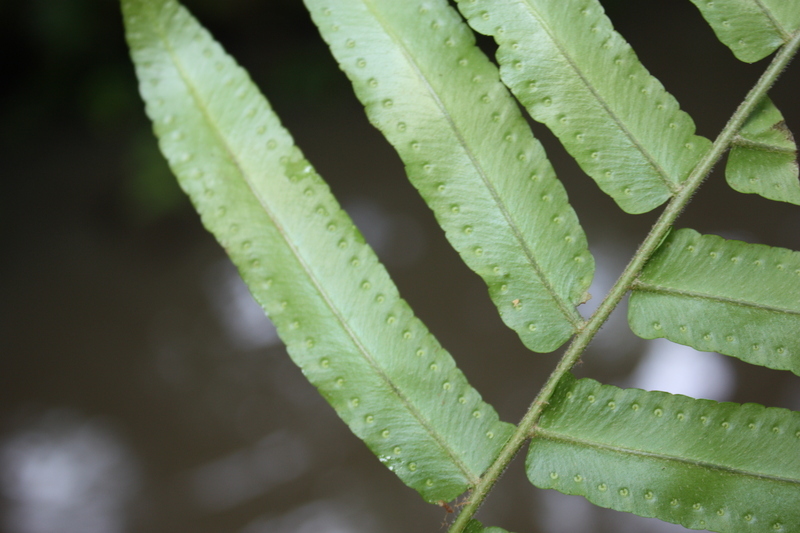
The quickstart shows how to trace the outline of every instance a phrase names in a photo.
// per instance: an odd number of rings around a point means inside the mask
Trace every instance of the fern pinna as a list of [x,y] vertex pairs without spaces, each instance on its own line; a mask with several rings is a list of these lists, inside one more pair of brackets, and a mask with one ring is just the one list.
[[[465,378],[453,360],[402,299],[382,265],[250,79],[183,7],[173,0],[121,0],[127,36],[147,109],[165,157],[209,230],[215,235],[278,330],[293,359],[346,423],[391,470],[430,503],[450,501],[467,491],[450,532],[503,532],[499,527],[485,527],[472,517],[512,458],[529,441],[526,471],[533,485],[584,496],[597,505],[710,531],[800,531],[800,413],[752,404],[719,403],[664,393],[619,388],[573,377],[570,370],[623,296],[630,293],[629,324],[641,338],[661,338],[800,375],[800,252],[672,228],[676,219],[715,163],[728,151],[726,177],[733,190],[800,205],[796,145],[768,91],[800,46],[800,0],[693,0],[718,37],[743,62],[775,57],[714,142],[696,135],[693,120],[640,61],[595,0],[458,0],[456,9],[445,0],[305,0],[306,7],[375,126],[398,151],[409,176],[461,257],[485,282],[502,319],[531,351],[550,352],[570,341],[555,370],[517,426],[502,421]],[[593,316],[587,320],[577,311],[593,278],[594,264],[582,227],[539,142],[534,138],[517,103],[555,135],[589,177],[627,213],[644,213],[666,204],[658,220]],[[497,41],[497,66],[476,45],[475,30]]]

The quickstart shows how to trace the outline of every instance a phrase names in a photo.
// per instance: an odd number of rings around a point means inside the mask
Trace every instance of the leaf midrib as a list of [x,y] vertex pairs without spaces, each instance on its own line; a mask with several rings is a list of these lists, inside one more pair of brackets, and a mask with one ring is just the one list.
[[792,35],[789,31],[787,31],[778,19],[774,15],[772,11],[766,6],[764,4],[762,0],[754,0],[754,2],[762,11],[776,30],[785,44],[787,42],[791,39]]
[[457,452],[451,448],[433,427],[431,423],[417,408],[410,398],[401,391],[377,363],[358,335],[351,328],[344,317],[323,288],[319,281],[302,256],[287,236],[286,232],[276,216],[264,201],[247,176],[234,152],[216,124],[190,78],[182,67],[177,55],[167,39],[167,35],[158,24],[155,24],[162,42],[193,99],[209,124],[214,135],[222,145],[237,169],[240,176],[271,220],[294,256],[335,318],[373,370],[387,385],[406,408],[446,454],[473,487],[478,482],[479,474],[473,473],[460,458]]
[[777,145],[772,143],[755,141],[738,136],[732,141],[732,147],[740,147],[770,153],[790,155],[796,155],[798,150],[791,148]]
[[640,142],[611,108],[606,101],[584,75],[571,55],[567,53],[566,48],[556,36],[546,19],[537,8],[533,6],[529,0],[520,0],[528,9],[547,33],[553,43],[579,78],[601,106],[635,147],[639,150],[667,188],[673,195],[680,191],[681,186],[671,180],[669,175],[653,156]]
[[789,478],[768,473],[751,471],[746,469],[672,454],[655,452],[627,446],[615,445],[592,440],[583,439],[553,430],[537,427],[530,446],[535,446],[535,442],[538,438],[580,446],[642,457],[650,457],[666,461],[672,461],[708,469],[716,470],[742,476],[786,483],[800,486],[800,478]]
[[549,279],[525,240],[523,234],[509,212],[483,166],[479,161],[434,88],[416,62],[403,41],[374,7],[370,0],[363,0],[363,3],[402,52],[407,61],[421,82],[425,86],[453,132],[457,140],[493,198],[495,204],[502,214],[535,274],[567,320],[577,330],[581,328],[584,322],[581,316],[570,302],[560,296]]
[[648,292],[666,294],[701,300],[707,300],[766,311],[770,312],[800,316],[800,309],[791,309],[778,306],[760,303],[747,300],[687,290],[644,282],[640,280],[635,282],[631,288],[635,291]]

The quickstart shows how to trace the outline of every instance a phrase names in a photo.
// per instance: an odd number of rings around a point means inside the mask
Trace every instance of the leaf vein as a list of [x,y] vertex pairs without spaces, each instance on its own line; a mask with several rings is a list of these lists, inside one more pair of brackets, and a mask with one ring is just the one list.
[[580,315],[571,303],[561,296],[556,290],[530,248],[516,222],[513,218],[488,175],[456,123],[451,114],[424,73],[419,66],[401,38],[393,31],[391,25],[387,23],[373,7],[372,3],[368,0],[364,0],[364,3],[389,36],[395,41],[413,70],[428,91],[450,127],[459,143],[483,182],[506,221],[535,274],[539,279],[546,290],[557,304],[561,312],[577,331],[585,323]]
[[610,444],[578,438],[555,431],[537,427],[531,445],[534,446],[536,437],[553,441],[591,448],[610,451],[622,454],[627,454],[664,460],[687,464],[703,468],[725,472],[732,474],[786,483],[793,485],[800,485],[800,479],[783,477],[778,475],[761,472],[757,472],[722,464],[664,453],[649,451],[631,447]]
[[581,81],[632,144],[644,157],[673,195],[681,189],[680,185],[673,182],[665,169],[633,134],[618,115],[614,112],[606,100],[586,77],[563,45],[539,11],[533,6],[529,0],[523,0],[533,17],[537,19],[554,44]]
[[762,0],[754,0],[755,4],[759,7],[779,34],[784,42],[788,42],[792,38],[792,34],[784,27],[769,8],[765,6]]
[[652,284],[640,281],[635,281],[631,289],[638,291],[665,294],[684,297],[694,299],[707,300],[766,311],[770,312],[800,316],[800,310],[796,309],[792,309],[729,297],[673,288],[660,285]]
[[479,481],[479,475],[471,471],[459,456],[435,430],[432,424],[419,410],[409,397],[400,390],[386,373],[378,364],[373,356],[336,306],[298,250],[289,239],[287,233],[274,213],[258,192],[244,170],[239,159],[235,154],[208,111],[207,106],[179,61],[179,56],[169,42],[166,34],[159,26],[158,28],[162,41],[189,92],[211,127],[214,134],[222,145],[239,172],[241,177],[272,221],[293,254],[335,318],[373,370],[385,383],[437,444],[445,451],[452,461],[473,486]]
[[738,136],[733,140],[732,145],[735,146],[772,153],[777,153],[791,155],[796,155],[798,150],[769,143],[755,141]]

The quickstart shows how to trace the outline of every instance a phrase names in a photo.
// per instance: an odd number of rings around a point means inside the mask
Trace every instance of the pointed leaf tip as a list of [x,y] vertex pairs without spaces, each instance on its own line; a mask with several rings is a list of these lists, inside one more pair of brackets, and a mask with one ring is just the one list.
[[183,7],[171,0],[129,0],[122,2],[128,40],[144,100],[165,157],[202,217],[202,221],[224,247],[253,293],[275,324],[294,361],[348,425],[392,471],[429,501],[451,500],[477,481],[509,436],[514,426],[499,421],[497,414],[469,384],[452,359],[401,298],[383,266],[301,152],[250,78]]

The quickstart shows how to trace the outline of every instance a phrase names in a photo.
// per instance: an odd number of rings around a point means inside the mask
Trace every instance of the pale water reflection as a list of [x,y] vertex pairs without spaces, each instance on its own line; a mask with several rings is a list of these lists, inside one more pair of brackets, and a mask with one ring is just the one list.
[[267,319],[261,306],[256,303],[235,267],[228,259],[223,259],[209,266],[205,280],[205,289],[216,315],[233,347],[246,350],[271,347],[281,343],[276,330],[272,323]]
[[5,533],[120,533],[129,529],[128,524],[131,509],[140,487],[140,479],[137,461],[121,438],[102,421],[86,419],[73,412],[54,410],[47,413],[38,420],[7,436],[0,446],[0,486],[5,502],[2,523]]
[[277,431],[263,438],[252,446],[237,450],[225,456],[196,468],[189,474],[189,484],[198,504],[207,511],[214,512],[235,507],[278,488],[283,484],[295,479],[307,471],[310,465],[310,452],[304,440],[288,431]]
[[646,351],[628,381],[627,386],[649,390],[657,390],[699,398],[723,401],[731,399],[735,391],[735,372],[730,358],[713,352],[698,352],[692,348],[671,342],[665,339],[653,339],[648,345]]
[[320,500],[302,506],[276,517],[265,517],[255,520],[242,529],[239,533],[366,533],[376,531],[376,523],[370,514],[352,503],[347,505],[331,500]]

